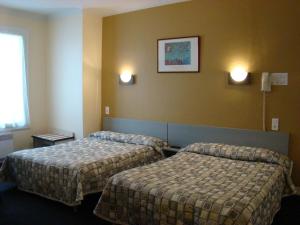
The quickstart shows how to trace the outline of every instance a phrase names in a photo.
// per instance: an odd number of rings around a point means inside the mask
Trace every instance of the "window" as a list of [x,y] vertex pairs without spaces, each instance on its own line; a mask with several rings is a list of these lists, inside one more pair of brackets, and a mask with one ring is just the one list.
[[2,32],[0,30],[0,131],[8,129],[23,128],[29,126],[28,104],[27,93],[26,74],[25,47],[24,38],[22,35]]

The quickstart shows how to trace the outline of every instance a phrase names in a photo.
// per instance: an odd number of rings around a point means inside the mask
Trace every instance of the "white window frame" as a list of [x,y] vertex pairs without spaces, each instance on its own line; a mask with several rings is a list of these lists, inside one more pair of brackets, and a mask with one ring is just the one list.
[[23,37],[24,49],[25,70],[25,84],[24,86],[26,90],[24,92],[27,96],[27,109],[25,109],[26,117],[27,124],[26,125],[22,127],[10,128],[0,128],[0,133],[14,131],[30,129],[30,123],[31,125],[30,118],[30,106],[29,87],[29,69],[28,44],[28,32],[24,30],[19,28],[7,27],[0,26],[0,33],[16,35],[18,35]]

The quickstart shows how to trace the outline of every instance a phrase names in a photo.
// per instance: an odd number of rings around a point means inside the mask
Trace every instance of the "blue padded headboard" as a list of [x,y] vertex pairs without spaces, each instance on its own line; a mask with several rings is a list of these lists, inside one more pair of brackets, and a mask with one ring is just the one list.
[[182,124],[168,123],[168,142],[170,146],[178,146],[183,147],[189,144],[197,142],[201,142],[222,143],[227,144],[247,146],[254,147],[261,147],[270,149],[286,155],[288,154],[289,140],[289,133],[273,132],[267,132],[255,130],[238,129],[228,128],[224,128],[205,126],[186,125]]
[[151,136],[160,138],[163,140],[167,140],[167,123],[152,121],[139,120],[127,119],[104,117],[103,124],[103,130],[107,130],[117,132],[126,133],[139,134]]
[[150,121],[118,118],[104,117],[103,124],[103,130],[115,131],[116,132],[140,134],[158,137],[164,140],[167,140],[170,146],[175,146],[184,147],[189,144],[197,142],[218,143],[247,146],[268,148],[286,155],[288,154],[289,144],[289,134],[280,132],[265,132],[257,130],[252,130],[228,128],[214,127],[210,126],[192,125],[159,122],[155,121]]

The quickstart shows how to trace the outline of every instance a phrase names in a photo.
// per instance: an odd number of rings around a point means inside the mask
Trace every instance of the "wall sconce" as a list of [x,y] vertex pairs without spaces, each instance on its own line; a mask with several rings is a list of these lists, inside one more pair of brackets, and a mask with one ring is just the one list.
[[239,67],[234,69],[228,74],[228,84],[235,85],[246,84],[250,84],[250,75],[247,71],[242,68]]
[[129,71],[125,71],[121,73],[119,77],[119,84],[124,85],[131,85],[135,83],[135,75],[131,74]]

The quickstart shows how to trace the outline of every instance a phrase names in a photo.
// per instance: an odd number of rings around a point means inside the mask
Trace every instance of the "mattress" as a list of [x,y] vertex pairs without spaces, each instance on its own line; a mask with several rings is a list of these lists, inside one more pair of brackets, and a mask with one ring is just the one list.
[[286,194],[293,193],[295,189],[290,177],[291,163],[286,157],[266,149],[253,148],[218,144],[197,143],[189,146],[174,156],[149,165],[124,171],[110,178],[94,211],[97,216],[117,224],[143,225],[156,224],[176,225],[183,224],[206,224],[267,225],[271,224],[274,216],[279,209],[282,196]]
[[53,200],[58,201],[70,206],[75,206],[80,204],[85,195],[102,191],[108,180],[111,176],[119,172],[127,169],[157,161],[163,157],[160,149],[163,145],[163,141],[156,138],[139,135],[132,135],[109,132],[99,132],[91,134],[90,137],[54,146],[17,151],[7,156],[0,171],[3,180],[14,181],[19,189],[39,195]]

